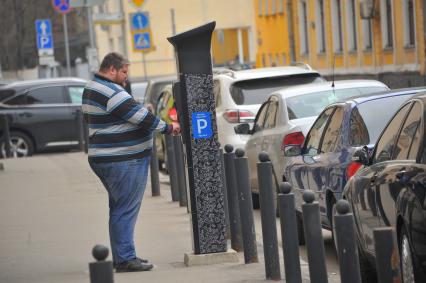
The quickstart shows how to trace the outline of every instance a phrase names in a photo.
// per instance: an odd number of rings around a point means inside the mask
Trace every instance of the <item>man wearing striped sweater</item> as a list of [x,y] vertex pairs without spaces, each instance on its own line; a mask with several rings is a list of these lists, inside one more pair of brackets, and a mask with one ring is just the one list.
[[109,233],[114,265],[117,272],[146,271],[152,269],[153,265],[146,260],[136,256],[133,235],[136,222],[146,185],[148,169],[153,140],[153,131],[159,131],[163,133],[179,132],[179,127],[167,124],[152,114],[140,104],[134,100],[130,94],[126,92],[122,86],[127,77],[129,61],[117,53],[108,53],[102,61],[99,72],[95,75],[93,80],[87,83],[83,95],[83,110],[85,119],[89,127],[89,163],[92,169],[102,182],[108,193],[109,199]]

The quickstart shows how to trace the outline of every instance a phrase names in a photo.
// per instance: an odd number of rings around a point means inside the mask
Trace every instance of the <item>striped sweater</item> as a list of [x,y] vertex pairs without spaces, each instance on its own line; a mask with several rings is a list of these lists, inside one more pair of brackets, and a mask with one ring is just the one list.
[[152,114],[138,102],[119,85],[106,78],[99,75],[95,75],[94,79],[86,84],[83,94],[83,102],[82,107],[85,119],[88,124],[89,130],[89,161],[96,162],[111,162],[122,161],[149,156],[152,150],[152,139],[153,131],[158,130],[163,133],[170,132],[172,127]]

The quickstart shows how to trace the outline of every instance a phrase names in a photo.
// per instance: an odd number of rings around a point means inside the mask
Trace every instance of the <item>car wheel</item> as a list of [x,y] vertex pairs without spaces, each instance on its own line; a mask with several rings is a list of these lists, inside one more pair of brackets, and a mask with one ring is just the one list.
[[258,193],[252,193],[252,201],[253,209],[258,209],[260,208],[260,204],[259,195]]
[[335,200],[333,200],[332,203],[332,211],[330,220],[331,226],[332,238],[336,254],[337,257],[338,255],[338,247],[336,237],[335,238],[336,233],[336,229],[334,223],[334,217],[337,213],[337,208]]
[[406,230],[403,228],[401,229],[400,242],[400,248],[401,262],[402,282],[406,283],[410,283],[415,282],[414,268],[414,264],[412,255],[411,248]]
[[299,245],[305,245],[305,238],[303,225],[303,221],[301,213],[296,212],[296,224],[298,239]]
[[[33,154],[34,150],[34,146],[31,140],[26,134],[19,132],[12,131],[10,134],[11,154],[12,158],[17,158],[30,156]],[[5,157],[6,155],[5,141],[2,141],[0,147],[0,152],[2,157]]]

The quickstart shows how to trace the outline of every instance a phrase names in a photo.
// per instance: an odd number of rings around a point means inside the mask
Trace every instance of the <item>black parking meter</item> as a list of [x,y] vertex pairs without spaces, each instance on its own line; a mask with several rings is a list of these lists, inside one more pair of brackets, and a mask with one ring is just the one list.
[[191,214],[195,255],[227,251],[226,236],[226,229],[223,188],[224,184],[222,173],[221,152],[219,146],[217,132],[211,56],[210,52],[211,46],[211,36],[215,26],[215,21],[172,37],[168,38],[175,48],[179,81],[174,87],[174,94],[186,149],[190,195]]

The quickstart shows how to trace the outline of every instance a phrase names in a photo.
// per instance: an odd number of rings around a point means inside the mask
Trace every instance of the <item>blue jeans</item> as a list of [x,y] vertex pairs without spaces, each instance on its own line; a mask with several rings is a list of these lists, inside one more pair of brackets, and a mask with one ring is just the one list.
[[150,156],[144,158],[118,162],[100,163],[89,162],[92,169],[102,182],[108,193],[109,199],[109,232],[111,249],[114,263],[118,264],[136,258],[134,242],[134,230],[137,218],[140,208],[147,181],[147,175],[150,162]]

